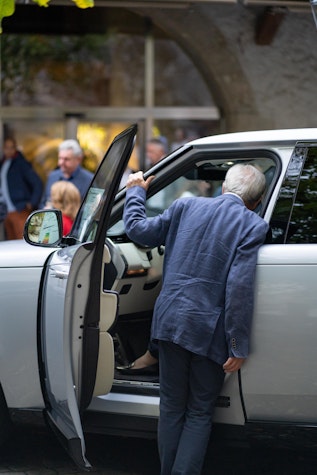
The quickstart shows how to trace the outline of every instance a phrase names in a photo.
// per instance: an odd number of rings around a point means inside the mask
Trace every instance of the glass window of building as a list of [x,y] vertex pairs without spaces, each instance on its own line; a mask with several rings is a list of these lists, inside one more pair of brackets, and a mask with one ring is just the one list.
[[85,152],[84,166],[94,172],[114,136],[131,123],[138,122],[140,131],[137,151],[131,160],[131,168],[136,169],[145,163],[145,141],[153,136],[164,136],[171,149],[183,142],[201,136],[217,133],[219,129],[219,116],[211,94],[201,75],[189,58],[173,40],[166,38],[155,38],[150,35],[124,33],[113,31],[106,34],[92,34],[78,35],[2,34],[0,38],[1,48],[1,104],[2,140],[5,135],[14,135],[23,151],[45,181],[48,173],[57,166],[57,146],[63,139],[77,137]]

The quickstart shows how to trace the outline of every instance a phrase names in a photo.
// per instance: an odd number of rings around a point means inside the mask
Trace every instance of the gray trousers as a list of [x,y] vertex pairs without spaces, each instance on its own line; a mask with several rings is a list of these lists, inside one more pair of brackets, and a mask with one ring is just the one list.
[[224,372],[222,366],[205,357],[194,354],[171,342],[159,341],[160,389],[160,415],[158,429],[158,445],[161,464],[161,475],[197,475],[201,473],[212,426],[212,419],[216,400],[221,390],[224,379]]

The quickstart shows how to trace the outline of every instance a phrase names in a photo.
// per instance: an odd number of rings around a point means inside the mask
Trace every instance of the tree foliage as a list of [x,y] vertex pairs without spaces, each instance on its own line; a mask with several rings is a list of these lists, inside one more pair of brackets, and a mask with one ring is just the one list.
[[[106,76],[111,60],[110,40],[106,34],[100,35],[36,35],[4,34],[1,38],[2,62],[1,81],[2,105],[13,105],[17,102],[21,105],[33,105],[42,100],[43,88],[51,90],[49,95],[51,96],[57,87],[59,96],[69,90],[67,98],[70,100],[76,94],[84,94],[88,101],[89,93],[99,90],[100,95],[104,88],[103,81],[107,80]],[[39,90],[39,81],[42,85]]]
[[[15,10],[15,0],[1,0],[0,3],[0,33],[2,33],[1,22],[4,17],[12,16]],[[94,0],[70,0],[73,1],[76,5],[76,6],[83,9],[93,7],[94,5]],[[51,0],[33,0],[33,2],[42,7],[47,7],[50,1]]]
[[2,33],[1,22],[4,17],[6,17],[11,16],[14,12],[15,9],[14,0],[2,0],[0,3],[0,33]]

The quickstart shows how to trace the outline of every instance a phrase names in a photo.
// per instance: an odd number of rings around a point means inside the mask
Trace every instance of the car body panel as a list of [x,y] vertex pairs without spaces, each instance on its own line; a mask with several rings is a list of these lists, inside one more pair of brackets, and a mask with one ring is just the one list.
[[43,408],[44,404],[41,390],[38,366],[37,335],[37,315],[39,291],[43,267],[48,256],[52,253],[52,249],[28,246],[23,240],[0,242],[0,284],[1,320],[0,369],[1,383],[4,395],[11,408]]
[[158,418],[159,414],[159,397],[155,396],[135,395],[119,393],[111,393],[93,398],[89,407],[89,411],[93,411],[101,413],[107,412],[111,414],[135,415],[138,415],[142,417],[154,417]]
[[37,247],[36,248],[28,244],[23,240],[14,240],[12,241],[4,241],[0,242],[0,268],[4,269],[5,268],[11,269],[11,268],[15,269],[25,267],[30,268],[34,268],[39,267],[41,270],[48,256],[55,250],[51,248]]
[[299,245],[266,245],[260,250],[258,262],[256,301],[251,340],[253,344],[250,356],[241,371],[244,401],[248,420],[289,421],[296,423],[317,422],[316,396],[317,392],[317,368],[315,364],[315,336],[317,332],[317,295],[316,291],[317,273],[317,244]]
[[249,131],[237,132],[222,134],[201,138],[190,142],[191,145],[213,145],[219,144],[223,148],[233,144],[237,147],[243,148],[249,145],[253,147],[274,145],[278,145],[279,148],[287,146],[293,148],[298,141],[316,141],[316,128],[303,128],[301,129],[283,129],[271,130]]
[[[31,246],[21,241],[0,243],[0,303],[5,312],[1,312],[0,381],[8,408],[44,410],[54,430],[62,433],[69,451],[78,465],[83,469],[91,468],[85,456],[84,431],[144,436],[154,436],[159,412],[159,380],[123,377],[113,369],[118,357],[130,361],[146,347],[149,336],[153,307],[159,292],[163,273],[164,247],[152,249],[142,248],[129,240],[125,234],[122,219],[125,189],[114,196],[128,158],[127,152],[123,161],[118,158],[122,150],[120,146],[109,170],[99,168],[73,227],[70,237],[62,241],[59,248]],[[271,226],[273,234],[272,243],[263,245],[259,251],[256,278],[254,320],[252,331],[250,356],[239,373],[227,375],[214,415],[215,423],[243,428],[260,423],[272,424],[308,425],[317,431],[317,411],[314,404],[317,396],[317,372],[314,368],[315,354],[314,336],[317,330],[315,283],[317,279],[317,238],[297,244],[287,243],[287,237],[290,224],[300,242],[301,224],[295,222],[305,204],[296,202],[300,181],[311,183],[307,201],[314,196],[315,175],[304,176],[308,148],[314,151],[317,163],[317,129],[242,132],[198,139],[173,152],[144,174],[155,176],[148,192],[148,198],[164,190],[171,202],[179,196],[183,184],[188,197],[194,187],[202,181],[219,187],[221,179],[211,178],[215,170],[221,177],[234,162],[249,161],[265,170],[268,186],[261,206],[257,211]],[[283,243],[274,242],[279,203],[284,214]],[[309,208],[302,221],[315,219],[315,208]]]

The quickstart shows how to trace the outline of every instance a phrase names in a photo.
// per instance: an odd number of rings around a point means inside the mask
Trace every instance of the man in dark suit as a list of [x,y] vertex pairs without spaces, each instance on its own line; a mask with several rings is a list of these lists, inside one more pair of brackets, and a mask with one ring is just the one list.
[[40,178],[33,168],[31,163],[26,160],[24,156],[17,148],[17,144],[15,139],[11,137],[7,137],[4,142],[3,149],[3,156],[0,162],[0,185],[3,201],[6,205],[7,212],[4,223],[6,239],[10,240],[15,239],[22,239],[25,221],[31,212],[38,207],[43,188],[42,182]]
[[160,412],[158,440],[161,463],[161,475],[199,475],[201,471],[210,434],[215,403],[222,387],[225,373],[239,370],[249,351],[249,339],[253,307],[255,274],[258,249],[264,242],[268,229],[268,224],[254,212],[265,190],[265,176],[250,164],[239,164],[229,168],[223,187],[223,194],[213,199],[200,197],[178,199],[160,215],[147,219],[145,213],[146,192],[153,178],[149,177],[145,182],[142,171],[130,176],[127,183],[127,193],[124,217],[127,235],[136,242],[149,247],[165,245],[165,256],[162,289],[155,305],[151,338],[158,341],[160,370]]

